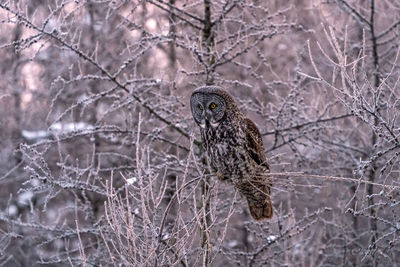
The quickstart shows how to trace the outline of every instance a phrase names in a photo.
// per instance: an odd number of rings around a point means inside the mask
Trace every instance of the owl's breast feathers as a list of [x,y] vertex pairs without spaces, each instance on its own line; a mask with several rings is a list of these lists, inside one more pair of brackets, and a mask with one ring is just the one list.
[[257,128],[252,121],[248,119],[245,119],[235,127],[232,127],[232,123],[228,121],[220,124],[219,127],[202,129],[202,134],[208,154],[212,166],[219,175],[218,178],[221,180],[227,180],[237,184],[246,176],[255,171],[260,172],[258,171],[264,172],[269,170],[264,153],[261,136]]

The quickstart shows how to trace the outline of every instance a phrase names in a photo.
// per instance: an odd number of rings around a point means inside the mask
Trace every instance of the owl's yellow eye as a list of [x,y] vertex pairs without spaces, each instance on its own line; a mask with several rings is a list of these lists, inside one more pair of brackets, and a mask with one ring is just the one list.
[[209,107],[211,108],[209,109],[214,109],[218,106],[214,103],[211,103]]
[[200,103],[199,105],[199,109],[202,110],[203,110],[203,107]]

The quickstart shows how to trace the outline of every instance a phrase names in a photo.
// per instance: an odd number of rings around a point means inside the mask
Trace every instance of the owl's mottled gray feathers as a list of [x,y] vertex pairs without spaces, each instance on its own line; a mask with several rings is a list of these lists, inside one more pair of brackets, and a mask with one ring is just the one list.
[[245,118],[246,125],[247,129],[247,136],[249,151],[249,153],[251,157],[258,165],[266,167],[269,171],[269,165],[268,165],[264,151],[263,143],[261,134],[258,129],[254,122],[247,118]]
[[[261,220],[271,218],[273,214],[272,203],[270,197],[270,182],[266,177],[266,173],[270,171],[264,151],[262,136],[254,122],[247,118],[245,118],[247,129],[248,150],[251,158],[255,161],[258,166],[256,166],[253,175],[248,181],[244,181],[241,187],[246,188],[251,188],[249,193],[245,193],[248,199],[248,204],[250,212],[253,218],[257,220]],[[250,200],[252,195],[255,200]]]
[[[270,182],[267,175],[269,168],[264,152],[262,137],[256,125],[240,111],[232,97],[222,88],[215,86],[205,86],[197,89],[192,93],[191,102],[192,113],[196,114],[195,121],[201,126],[200,130],[208,156],[211,165],[215,171],[218,179],[227,181],[233,185],[247,200],[250,212],[253,218],[257,220],[261,220],[271,218],[273,214],[270,196]],[[214,116],[212,109],[206,110],[212,102],[222,98],[225,106],[224,115],[218,110],[218,115]],[[212,122],[203,123],[206,119]]]

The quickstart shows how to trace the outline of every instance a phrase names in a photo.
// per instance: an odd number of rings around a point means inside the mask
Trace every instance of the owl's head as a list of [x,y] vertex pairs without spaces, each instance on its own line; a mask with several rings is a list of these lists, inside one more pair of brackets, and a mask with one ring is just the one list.
[[196,89],[192,94],[190,101],[192,114],[195,121],[200,127],[204,128],[211,127],[216,128],[221,122],[225,118],[226,110],[232,105],[234,105],[234,102],[232,98],[226,91],[219,87],[215,86],[205,86]]

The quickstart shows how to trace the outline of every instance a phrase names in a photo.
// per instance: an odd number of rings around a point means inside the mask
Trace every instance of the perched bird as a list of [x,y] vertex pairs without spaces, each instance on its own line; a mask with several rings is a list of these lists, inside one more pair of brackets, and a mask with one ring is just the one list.
[[191,96],[190,102],[192,114],[195,121],[200,127],[201,134],[208,157],[211,166],[214,170],[218,179],[227,181],[233,185],[247,200],[251,215],[256,220],[268,219],[272,217],[273,213],[270,191],[271,184],[266,174],[269,173],[269,168],[264,151],[262,139],[261,135],[256,125],[249,119],[245,117],[227,91],[217,86],[206,86],[195,89]]

